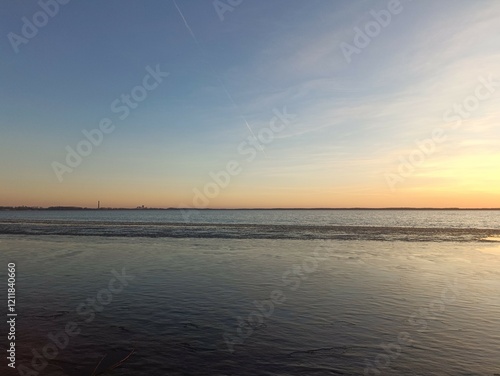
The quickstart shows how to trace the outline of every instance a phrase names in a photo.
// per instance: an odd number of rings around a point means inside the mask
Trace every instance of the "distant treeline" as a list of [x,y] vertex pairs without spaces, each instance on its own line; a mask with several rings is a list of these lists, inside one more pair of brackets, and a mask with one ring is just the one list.
[[19,206],[0,206],[0,210],[20,211],[27,210],[38,210],[42,211],[47,210],[57,210],[61,211],[66,210],[329,210],[333,211],[338,210],[374,210],[372,211],[381,210],[411,210],[415,211],[436,210],[500,210],[500,208],[423,208],[401,207],[375,208],[365,208],[361,207],[349,208],[199,208],[201,209],[193,208],[149,208],[145,207],[129,208],[112,208],[108,207],[98,208],[93,208],[73,206],[61,206],[41,207]]

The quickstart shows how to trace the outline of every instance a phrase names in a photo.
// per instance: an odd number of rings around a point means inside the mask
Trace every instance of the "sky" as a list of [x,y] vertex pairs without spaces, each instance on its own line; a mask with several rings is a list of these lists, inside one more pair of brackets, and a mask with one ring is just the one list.
[[286,207],[500,207],[500,121],[500,2],[492,0],[394,1],[322,0],[152,0],[144,1],[114,0],[52,0],[31,1],[4,0],[0,6],[0,206],[82,206],[129,207],[265,208]]

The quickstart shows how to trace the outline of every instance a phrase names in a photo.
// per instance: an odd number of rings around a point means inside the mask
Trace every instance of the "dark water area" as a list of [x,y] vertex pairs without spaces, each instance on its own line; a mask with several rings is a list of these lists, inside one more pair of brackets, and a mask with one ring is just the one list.
[[231,239],[257,239],[338,240],[367,240],[390,241],[450,241],[459,242],[482,241],[496,241],[495,237],[500,237],[500,229],[454,228],[445,228],[429,227],[425,228],[403,227],[347,226],[312,226],[262,224],[227,224],[157,223],[141,222],[137,223],[123,222],[59,221],[61,220],[45,221],[33,221],[27,222],[18,220],[4,221],[0,222],[0,234],[21,235],[49,235],[118,237],[177,238],[208,238]]
[[0,212],[0,234],[21,235],[41,235],[134,237],[201,238],[239,239],[356,240],[407,241],[489,241],[500,236],[500,211],[414,211],[394,210],[380,211],[358,210],[250,210],[211,210],[207,211],[193,210],[153,211],[36,211]]

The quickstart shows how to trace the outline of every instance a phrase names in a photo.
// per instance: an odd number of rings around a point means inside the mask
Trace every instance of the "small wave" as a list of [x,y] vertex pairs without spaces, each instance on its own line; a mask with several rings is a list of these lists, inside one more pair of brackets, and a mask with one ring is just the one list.
[[500,242],[500,236],[496,235],[497,236],[489,236],[482,239],[481,239],[482,241],[495,242]]

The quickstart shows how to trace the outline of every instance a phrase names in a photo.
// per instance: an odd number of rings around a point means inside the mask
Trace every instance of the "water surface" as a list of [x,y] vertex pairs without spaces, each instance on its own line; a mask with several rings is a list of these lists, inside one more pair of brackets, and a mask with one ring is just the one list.
[[[241,212],[203,212],[206,221],[183,224],[177,218],[163,217],[165,212],[102,212],[16,212],[16,218],[1,213],[0,258],[2,265],[15,261],[18,271],[18,364],[30,365],[34,351],[41,351],[50,341],[48,335],[59,333],[70,322],[76,322],[80,331],[40,375],[87,375],[104,353],[111,357],[136,349],[135,353],[114,375],[395,375],[493,375],[500,372],[500,245],[493,240],[498,231],[496,211],[488,223],[484,212],[444,213],[437,212],[426,222],[421,212],[395,213],[383,212],[353,213],[347,218],[339,212],[310,212],[300,221],[300,213],[284,211],[284,217],[277,221],[275,212]],[[107,303],[83,310],[110,286],[114,271],[121,272],[134,277]],[[345,239],[335,238],[343,228]],[[177,230],[181,236],[165,236]],[[486,242],[483,235],[493,237]],[[5,278],[3,267],[0,277]]]

